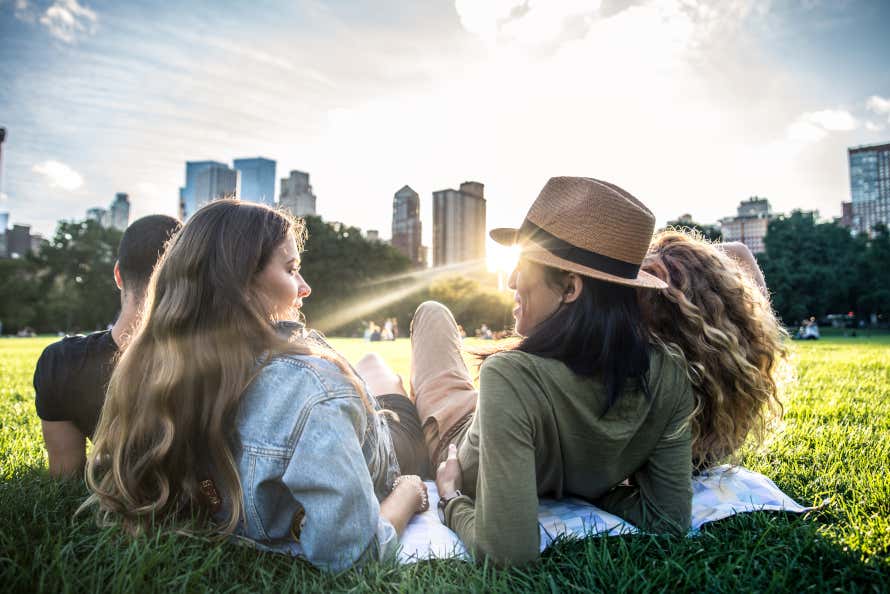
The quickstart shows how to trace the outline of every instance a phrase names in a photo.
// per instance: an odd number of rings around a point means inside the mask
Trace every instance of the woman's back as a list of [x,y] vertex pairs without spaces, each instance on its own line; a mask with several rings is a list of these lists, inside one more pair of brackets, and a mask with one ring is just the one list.
[[[689,526],[691,491],[691,440],[687,422],[694,406],[691,385],[680,365],[660,350],[651,352],[648,398],[634,381],[607,412],[607,397],[601,381],[575,374],[561,362],[517,351],[506,351],[487,358],[480,373],[480,406],[458,452],[466,491],[476,499],[475,532],[484,551],[487,539],[497,540],[498,557],[516,558],[537,552],[538,540],[536,513],[538,496],[581,496],[645,529],[684,533]],[[611,488],[630,476],[634,486]],[[514,534],[503,535],[503,527],[509,525]],[[516,552],[504,552],[505,542]],[[459,508],[451,513],[459,521]],[[531,518],[523,523],[517,518]]]
[[334,569],[347,568],[369,553],[369,548],[379,544],[380,549],[371,553],[374,558],[394,548],[398,541],[392,525],[379,521],[379,501],[389,494],[393,480],[398,476],[398,466],[387,428],[381,417],[366,408],[354,387],[333,363],[318,357],[293,355],[277,358],[265,365],[243,395],[236,421],[237,435],[240,447],[234,454],[244,494],[245,520],[239,527],[239,533],[268,549],[307,557],[313,564]]

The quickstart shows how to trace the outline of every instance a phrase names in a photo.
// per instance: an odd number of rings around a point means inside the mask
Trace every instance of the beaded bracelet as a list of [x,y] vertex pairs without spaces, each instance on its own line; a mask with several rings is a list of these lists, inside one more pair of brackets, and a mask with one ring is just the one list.
[[418,475],[399,475],[394,481],[392,485],[392,490],[394,491],[398,485],[402,483],[406,479],[416,480],[419,494],[420,494],[421,500],[420,506],[418,507],[417,512],[420,513],[427,511],[429,508],[429,499],[427,489]]

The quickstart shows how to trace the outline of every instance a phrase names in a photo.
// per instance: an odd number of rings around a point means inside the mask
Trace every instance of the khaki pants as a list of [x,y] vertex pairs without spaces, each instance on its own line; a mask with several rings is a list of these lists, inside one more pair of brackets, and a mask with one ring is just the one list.
[[430,301],[420,304],[411,323],[411,394],[417,408],[434,471],[439,461],[443,459],[449,443],[455,442],[465,431],[477,405],[478,394],[474,386],[468,369],[461,355],[461,339],[454,317],[448,308],[437,302]]

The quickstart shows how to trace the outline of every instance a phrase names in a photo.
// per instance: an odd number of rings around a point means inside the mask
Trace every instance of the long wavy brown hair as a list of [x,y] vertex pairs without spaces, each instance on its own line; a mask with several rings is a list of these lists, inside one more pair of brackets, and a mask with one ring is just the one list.
[[293,236],[301,250],[306,236],[302,221],[265,206],[232,200],[219,200],[197,211],[174,239],[154,271],[148,288],[142,321],[113,372],[85,474],[91,495],[80,509],[96,506],[99,523],[119,522],[132,533],[164,522],[188,526],[195,519],[209,520],[202,481],[211,477],[223,502],[224,520],[212,524],[211,530],[232,534],[243,515],[242,494],[234,453],[238,447],[234,422],[242,394],[258,372],[258,360],[268,361],[280,354],[313,354],[332,360],[353,384],[370,409],[368,398],[352,370],[340,356],[300,337],[286,339],[277,333],[269,313],[264,310],[254,281],[279,246]]
[[641,307],[653,340],[684,358],[695,390],[696,406],[691,420],[693,461],[695,470],[702,470],[723,461],[735,461],[736,454],[749,435],[761,441],[770,420],[782,414],[780,370],[787,358],[786,333],[778,321],[767,298],[737,261],[713,244],[693,233],[670,229],[655,236],[642,266],[644,270],[667,282],[670,286],[662,291],[638,291]]

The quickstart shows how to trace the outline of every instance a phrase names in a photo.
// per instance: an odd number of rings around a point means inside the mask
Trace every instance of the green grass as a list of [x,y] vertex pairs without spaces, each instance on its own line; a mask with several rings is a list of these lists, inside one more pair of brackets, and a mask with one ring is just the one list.
[[[863,338],[832,337],[816,342],[794,343],[798,381],[786,398],[785,426],[760,450],[745,453],[744,465],[772,477],[783,490],[805,505],[830,500],[824,508],[806,517],[763,513],[741,515],[707,526],[697,538],[681,539],[643,535],[562,542],[546,554],[538,565],[506,571],[457,561],[426,562],[408,566],[375,565],[336,576],[322,574],[302,562],[234,545],[165,533],[129,541],[113,529],[97,529],[90,519],[72,517],[86,493],[81,481],[59,482],[48,480],[31,380],[34,364],[49,338],[0,339],[0,583],[5,591],[305,591],[591,591],[889,591],[890,576],[890,336]],[[406,378],[408,366],[408,341],[371,344],[356,340],[335,340],[335,345],[353,362],[371,347],[382,354]]]

